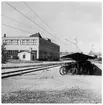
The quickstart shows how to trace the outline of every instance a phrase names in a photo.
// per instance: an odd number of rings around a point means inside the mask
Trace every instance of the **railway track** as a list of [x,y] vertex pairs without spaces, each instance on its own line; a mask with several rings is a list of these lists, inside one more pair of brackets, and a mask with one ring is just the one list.
[[39,66],[43,65],[41,66],[45,65],[49,65],[54,64],[52,63],[50,64],[43,64],[33,65],[29,65],[19,66],[15,66],[5,67],[1,67],[1,69],[12,69],[21,68],[30,67]]
[[[51,68],[53,68],[61,65],[59,64],[47,64],[43,65],[31,66],[29,66],[31,67],[27,66],[19,68],[13,68],[9,71],[6,70],[5,72],[2,72],[2,79],[11,77],[21,75],[28,73],[39,71]],[[17,70],[14,70],[15,69]]]

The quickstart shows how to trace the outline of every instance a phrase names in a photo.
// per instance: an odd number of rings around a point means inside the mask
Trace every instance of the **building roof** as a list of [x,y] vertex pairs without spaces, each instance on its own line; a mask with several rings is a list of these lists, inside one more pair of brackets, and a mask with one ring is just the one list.
[[94,59],[98,57],[94,56],[90,56],[82,53],[72,53],[74,54],[70,54],[62,57],[60,58],[71,58],[76,61],[85,61],[89,59]]
[[43,37],[39,34],[41,33],[38,33],[30,35],[30,37],[37,37],[41,38]]
[[52,40],[48,38],[46,39],[42,38],[42,37],[38,31],[38,33],[30,35],[29,37],[27,36],[23,37],[23,36],[9,37],[5,36],[7,37],[2,37],[2,39],[36,39],[40,38],[41,39],[49,42],[55,45],[60,46],[55,43],[51,41]]
[[37,37],[42,38],[42,37],[39,32],[38,33],[30,35],[31,36],[20,36],[12,37],[14,36],[10,37],[6,36],[8,35],[5,36],[5,33],[4,35],[5,37],[1,37],[4,38],[6,38],[4,39],[9,38],[16,38],[14,39],[19,38],[17,39],[22,38],[31,38],[32,40],[33,37]]

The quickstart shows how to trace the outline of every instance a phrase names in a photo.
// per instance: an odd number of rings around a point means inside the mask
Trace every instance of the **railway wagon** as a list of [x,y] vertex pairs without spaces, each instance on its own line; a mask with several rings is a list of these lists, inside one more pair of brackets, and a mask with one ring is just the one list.
[[94,75],[97,71],[98,74],[96,75],[101,75],[101,71],[97,66],[92,63],[90,63],[92,62],[88,60],[97,58],[97,56],[89,56],[82,53],[75,53],[73,54],[72,54],[65,56],[61,57],[64,58],[71,58],[75,61],[74,62],[66,63],[62,66],[60,67],[59,71],[61,75],[72,74],[73,75],[75,74],[78,75],[76,74],[81,75]]

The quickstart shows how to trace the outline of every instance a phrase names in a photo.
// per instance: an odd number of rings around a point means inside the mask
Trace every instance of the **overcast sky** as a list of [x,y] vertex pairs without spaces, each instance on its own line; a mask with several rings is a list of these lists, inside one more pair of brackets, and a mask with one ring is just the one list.
[[[3,25],[2,26],[2,35],[6,33],[8,37],[11,36],[15,36],[13,37],[20,36],[28,36],[31,34],[38,32],[40,32],[43,37],[45,38],[49,38],[54,42],[60,45],[60,50],[63,51],[75,52],[79,51],[74,44],[71,43],[65,40],[65,39],[75,42],[74,38],[75,39],[76,37],[78,41],[78,45],[81,50],[81,51],[86,53],[90,51],[92,49],[96,52],[101,52],[102,42],[102,3],[98,2],[26,2],[33,10],[49,27],[48,27],[36,16],[34,14],[23,2],[9,2],[11,5],[15,7],[24,14],[31,19],[41,26],[39,27],[29,20],[23,16],[4,2],[2,4],[2,15],[4,15],[11,18],[28,25],[23,25],[19,23],[12,21],[2,16],[2,24],[10,25],[10,26],[27,31],[29,32],[24,32],[7,27]],[[50,35],[46,32],[40,28],[41,27],[47,31],[53,35]],[[35,29],[32,29],[27,26],[32,26],[31,27]]]

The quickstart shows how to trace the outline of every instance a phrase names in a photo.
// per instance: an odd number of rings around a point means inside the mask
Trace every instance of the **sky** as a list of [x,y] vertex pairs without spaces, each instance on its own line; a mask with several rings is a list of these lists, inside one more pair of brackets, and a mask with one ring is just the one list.
[[[66,51],[71,52],[78,52],[80,48],[81,52],[87,53],[91,51],[89,50],[93,50],[95,52],[101,52],[102,50],[102,3],[100,2],[26,2],[27,5],[33,10],[33,12],[26,6],[23,2],[7,2],[16,8],[18,10],[24,14],[29,18],[35,22],[33,22],[31,21],[26,18],[8,5],[7,3],[3,2],[2,3],[2,8],[1,12],[2,16],[2,24],[4,24],[23,30],[28,32],[22,32],[22,31],[11,28],[4,25],[2,25],[2,37],[5,33],[9,37],[13,36],[14,37],[20,36],[24,37],[29,36],[38,32],[45,38],[50,38],[52,41],[53,42],[60,45],[60,51],[62,52]],[[24,23],[25,25],[18,23],[7,18],[5,17],[8,17],[20,22]],[[79,49],[74,44],[72,43],[76,43],[79,48]],[[37,17],[34,13],[32,13],[34,12],[38,15]],[[38,18],[38,16],[39,16],[41,18]],[[40,27],[37,26],[39,25]],[[76,42],[77,39],[77,44]]]

